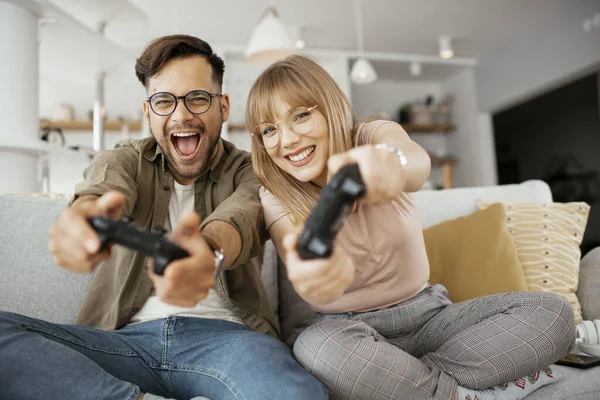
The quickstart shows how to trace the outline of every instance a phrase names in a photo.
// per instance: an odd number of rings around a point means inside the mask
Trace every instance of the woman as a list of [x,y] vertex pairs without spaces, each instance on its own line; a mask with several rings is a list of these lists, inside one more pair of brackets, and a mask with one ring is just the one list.
[[[253,166],[262,185],[261,198],[268,230],[297,293],[318,312],[316,321],[300,335],[294,346],[295,357],[328,387],[332,399],[519,399],[552,380],[551,370],[536,372],[565,355],[574,339],[573,311],[562,297],[547,293],[516,293],[496,295],[452,305],[444,286],[428,284],[429,268],[419,215],[410,193],[419,190],[430,174],[430,160],[427,153],[395,122],[373,119],[354,126],[354,115],[348,100],[333,80],[317,63],[301,55],[294,55],[272,65],[262,73],[251,89],[246,108],[246,122],[253,138]],[[351,214],[337,237],[331,258],[322,260],[301,261],[295,249],[296,239],[322,188],[340,167],[351,162],[357,163],[367,188],[367,195]]]

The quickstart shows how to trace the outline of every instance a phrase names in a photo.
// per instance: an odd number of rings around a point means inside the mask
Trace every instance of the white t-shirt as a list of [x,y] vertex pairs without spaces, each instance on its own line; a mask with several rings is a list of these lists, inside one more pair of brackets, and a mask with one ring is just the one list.
[[[174,315],[188,317],[192,317],[207,318],[225,320],[238,323],[243,324],[242,320],[235,315],[226,305],[219,296],[214,289],[210,288],[207,297],[201,301],[194,307],[181,307],[168,304],[163,302],[153,292],[147,301],[138,313],[131,318],[130,323],[144,322],[152,320],[165,318]],[[167,217],[164,226],[167,231],[172,231],[172,228],[176,226],[181,213],[194,210],[194,185],[182,185],[174,181],[174,190],[171,195]]]

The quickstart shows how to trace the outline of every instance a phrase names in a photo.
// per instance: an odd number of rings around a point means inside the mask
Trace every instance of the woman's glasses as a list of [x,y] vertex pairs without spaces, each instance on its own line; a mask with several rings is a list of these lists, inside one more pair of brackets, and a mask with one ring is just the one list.
[[314,106],[309,108],[305,107],[300,107],[290,110],[282,121],[278,121],[274,123],[263,123],[254,128],[251,134],[257,144],[264,148],[270,149],[279,145],[281,134],[279,124],[285,123],[288,128],[297,134],[306,134],[310,132],[314,124],[314,119],[313,110],[318,106]]

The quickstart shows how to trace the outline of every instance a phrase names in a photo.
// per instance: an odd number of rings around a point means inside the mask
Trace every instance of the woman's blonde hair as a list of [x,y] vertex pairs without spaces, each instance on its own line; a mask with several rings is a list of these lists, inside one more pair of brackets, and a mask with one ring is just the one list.
[[[291,108],[315,106],[326,118],[329,135],[329,156],[350,150],[354,145],[354,113],[349,101],[341,89],[333,79],[318,63],[303,55],[295,54],[272,64],[258,78],[251,88],[246,105],[246,126],[251,133],[261,122],[275,122],[275,102],[277,97],[288,104]],[[305,220],[314,207],[319,197],[319,190],[313,183],[300,181],[278,167],[268,154],[266,149],[252,140],[252,159],[254,171],[260,183],[275,196],[290,213],[294,224]]]

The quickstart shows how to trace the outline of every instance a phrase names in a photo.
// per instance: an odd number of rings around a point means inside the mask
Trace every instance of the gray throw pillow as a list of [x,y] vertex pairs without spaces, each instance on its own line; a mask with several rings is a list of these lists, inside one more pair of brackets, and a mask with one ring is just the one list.
[[312,324],[315,317],[315,313],[310,307],[297,293],[288,278],[287,273],[287,268],[278,256],[278,278],[279,300],[279,318],[282,341],[292,348],[296,339],[305,328]]
[[586,320],[600,319],[600,248],[599,246],[586,254],[580,262],[579,283],[577,292],[577,296],[581,305],[583,319]]

